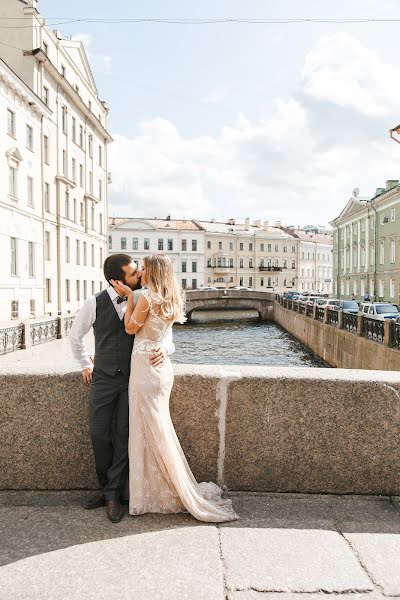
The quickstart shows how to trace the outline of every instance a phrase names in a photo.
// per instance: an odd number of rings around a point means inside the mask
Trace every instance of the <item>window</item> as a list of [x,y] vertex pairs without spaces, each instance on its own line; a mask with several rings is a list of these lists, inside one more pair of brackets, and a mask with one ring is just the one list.
[[52,301],[51,298],[51,280],[50,278],[46,278],[45,283],[45,299],[46,303],[50,303]]
[[76,240],[76,264],[79,265],[80,265],[80,241],[78,240]]
[[197,279],[192,279],[192,289],[197,289]]
[[390,261],[391,263],[395,263],[396,261],[396,243],[394,239],[393,238],[390,242]]
[[85,279],[83,282],[83,299],[86,300],[87,298],[87,282]]
[[261,243],[260,246],[260,251],[264,252],[264,243]]
[[68,235],[66,235],[65,238],[65,262],[67,262],[67,263],[71,262],[71,254],[70,239]]
[[83,262],[84,266],[87,266],[87,242],[84,241],[83,244]]
[[66,219],[69,219],[70,217],[70,205],[69,196],[69,192],[66,191],[65,194],[65,208],[64,215]]
[[11,302],[11,319],[18,319],[19,315],[19,302],[14,300],[14,301]]
[[253,243],[249,243],[249,251],[252,251],[253,249]]
[[95,265],[95,248],[93,243],[91,246],[91,266],[94,267]]
[[181,242],[181,250],[183,251],[187,251],[187,241],[186,239],[182,239]]
[[75,184],[76,182],[76,162],[75,158],[72,158],[72,180]]
[[62,171],[64,175],[67,175],[67,163],[66,154],[66,150],[63,150],[62,153]]
[[197,251],[197,240],[192,240],[192,251]]
[[167,243],[167,247],[168,251],[172,251],[173,249],[173,241],[172,239],[168,239]]
[[79,127],[79,145],[82,149],[83,147],[83,127],[81,124]]
[[395,298],[395,281],[392,277],[390,280],[390,296],[391,298]]
[[46,55],[47,57],[48,55],[48,45],[47,43],[43,41],[43,51]]
[[276,244],[274,247],[275,252],[278,252],[279,250],[279,246]]
[[271,253],[271,248],[272,248],[271,244],[268,244],[268,249],[267,247],[269,253],[270,251]]
[[27,125],[26,128],[26,144],[28,149],[32,151],[33,151],[33,128],[29,125]]
[[240,242],[239,246],[239,250],[242,251],[243,251],[243,242]]
[[243,277],[240,277],[239,281],[239,285],[242,286],[243,286]]
[[93,296],[95,292],[95,283],[93,280],[91,283],[91,292]]
[[286,253],[287,253],[287,247],[285,244],[283,247],[283,252]]
[[88,107],[91,112],[92,110],[92,103],[90,99],[88,102]]
[[44,162],[49,165],[49,137],[46,135],[44,135],[43,138],[43,146]]
[[295,269],[295,260],[292,260],[292,269]]
[[222,249],[223,245],[222,247],[222,243],[220,240],[219,245],[219,249]]
[[17,260],[18,262],[17,249],[17,239],[11,236],[10,241],[10,250],[11,262],[10,260],[11,266],[11,275],[15,275],[15,277],[18,273],[18,267]]
[[50,187],[49,183],[45,182],[44,185],[44,200],[45,210],[46,212],[50,212]]
[[207,261],[207,267],[210,268],[212,267],[212,263],[211,258],[208,258]]
[[148,238],[144,238],[144,250],[150,250],[150,239]]
[[102,199],[102,181],[100,178],[98,181],[98,197],[101,202]]
[[127,248],[127,241],[126,237],[121,237],[121,248],[122,250],[126,250]]
[[382,239],[380,242],[380,250],[379,257],[380,265],[383,265],[384,263],[385,258],[384,255],[384,242]]
[[91,229],[95,230],[94,229],[95,213],[95,211],[94,202],[93,204],[92,202],[91,211]]
[[197,263],[196,261],[192,261],[192,271],[193,273],[197,273]]
[[49,106],[49,89],[45,86],[43,86],[43,101],[46,106]]
[[264,259],[260,259],[260,267],[264,267]]
[[294,245],[292,245],[292,253],[295,253],[296,251],[296,246]]
[[158,241],[158,250],[161,251],[164,249],[164,243],[163,239],[159,238]]
[[396,209],[394,208],[392,209],[391,210],[391,222],[395,222],[396,218]]
[[92,158],[93,158],[93,136],[94,135],[90,134],[88,136],[88,147],[89,157]]
[[67,279],[65,281],[65,292],[66,302],[70,302],[70,281],[71,280]]
[[[138,238],[133,238],[132,241],[132,249],[134,250],[138,250]],[[111,236],[110,237],[111,239]]]
[[103,264],[103,249],[104,248],[100,247],[99,252],[99,267],[102,268]]
[[80,223],[83,227],[85,223],[84,205],[84,204],[82,201],[80,204]]
[[15,138],[16,136],[16,119],[15,114],[12,110],[8,109],[7,110],[7,131],[9,135]]
[[253,260],[251,257],[249,260],[249,268],[253,268]]
[[27,179],[27,200],[28,206],[34,207],[34,181],[32,177],[28,176]]
[[385,222],[385,215],[383,211],[380,215],[380,223],[382,226]]
[[103,216],[100,212],[99,217],[99,233],[103,234]]
[[67,110],[66,106],[62,106],[61,111],[62,109],[62,130],[65,135],[67,132]]
[[182,288],[185,289],[186,289],[187,285],[187,280],[185,279],[180,280],[182,281]]
[[91,171],[89,171],[89,191],[93,196],[93,172]]
[[287,269],[287,260],[285,260],[287,259],[283,260],[283,268],[286,269]]
[[230,251],[233,251],[233,242],[229,242],[229,247]]
[[264,285],[264,277],[261,277],[260,280],[260,286],[263,287]]
[[45,260],[50,260],[51,258],[51,240],[50,233],[49,231],[45,231]]
[[9,192],[10,196],[16,199],[17,197],[17,170],[15,167],[11,166],[9,168]]
[[239,260],[239,267],[242,268],[244,267],[244,260],[245,259],[241,258]]
[[186,261],[182,261],[181,266],[181,271],[185,273],[187,272],[187,263]]
[[207,249],[211,249],[211,241],[207,241]]
[[79,303],[80,299],[80,281],[78,280],[76,280],[76,299]]
[[61,73],[62,77],[66,78],[64,77],[66,77],[66,67],[63,65],[61,65]]
[[79,166],[79,183],[80,187],[83,187],[83,166],[81,163]]
[[74,117],[72,117],[72,139],[76,144],[76,118]]
[[99,145],[98,150],[98,162],[99,166],[102,166],[102,147],[103,146]]

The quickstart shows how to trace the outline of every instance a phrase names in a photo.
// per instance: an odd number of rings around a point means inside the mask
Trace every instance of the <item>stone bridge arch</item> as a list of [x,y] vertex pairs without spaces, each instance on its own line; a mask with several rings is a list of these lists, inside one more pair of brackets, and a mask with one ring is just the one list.
[[273,302],[275,295],[269,292],[265,292],[241,290],[226,290],[204,291],[200,290],[191,290],[186,292],[186,313],[189,320],[195,310],[204,310],[221,309],[226,308],[227,310],[231,309],[256,310],[261,320],[273,320]]

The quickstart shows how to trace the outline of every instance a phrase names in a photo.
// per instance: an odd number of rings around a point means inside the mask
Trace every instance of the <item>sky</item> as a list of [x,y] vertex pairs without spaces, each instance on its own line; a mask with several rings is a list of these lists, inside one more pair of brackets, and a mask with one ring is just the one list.
[[[112,183],[109,188],[110,216],[218,219],[260,219],[292,225],[325,224],[338,216],[357,187],[361,197],[370,197],[389,179],[400,179],[400,147],[389,138],[388,130],[400,122],[399,22],[250,24],[234,23],[195,25],[148,23],[98,24],[82,22],[58,25],[59,30],[84,42],[100,95],[110,105],[108,128],[114,140],[108,149]],[[137,1],[71,0],[39,0],[39,10],[51,24],[60,18],[177,18],[181,19],[234,18],[400,19],[399,0],[338,0],[329,3],[318,0],[204,0]]]

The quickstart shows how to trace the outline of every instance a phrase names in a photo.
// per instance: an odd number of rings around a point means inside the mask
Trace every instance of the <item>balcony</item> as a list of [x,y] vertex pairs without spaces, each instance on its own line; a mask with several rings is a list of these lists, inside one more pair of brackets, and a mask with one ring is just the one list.
[[283,268],[284,267],[274,266],[268,266],[260,265],[259,267],[259,271],[274,272],[282,272]]
[[228,273],[233,272],[234,268],[234,266],[232,265],[218,265],[214,264],[212,268],[215,273]]

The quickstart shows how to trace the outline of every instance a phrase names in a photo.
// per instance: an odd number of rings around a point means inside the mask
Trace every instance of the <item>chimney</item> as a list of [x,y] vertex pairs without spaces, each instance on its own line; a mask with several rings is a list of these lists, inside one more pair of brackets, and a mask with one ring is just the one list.
[[387,190],[391,189],[395,187],[399,184],[399,180],[387,180],[386,183],[386,190]]
[[260,219],[259,218],[256,222],[256,226],[260,228],[262,227],[262,220]]
[[376,188],[376,190],[375,195],[377,196],[385,192],[387,190],[385,189],[390,189],[388,188]]
[[228,224],[231,225],[235,225],[236,222],[234,218],[230,218],[228,221]]
[[247,216],[247,218],[245,218],[245,229],[248,230],[250,229],[250,220]]
[[171,220],[171,216],[169,215],[167,215],[166,220],[169,221]]
[[277,228],[281,227],[281,221],[276,221],[275,223],[275,227],[279,227]]
[[269,225],[268,221],[264,221],[264,230],[268,231],[268,223]]

